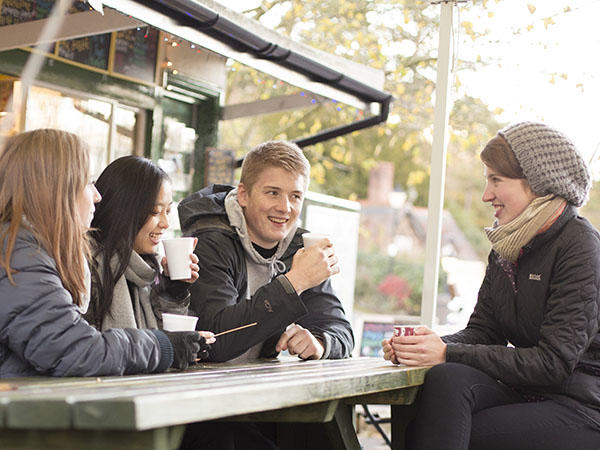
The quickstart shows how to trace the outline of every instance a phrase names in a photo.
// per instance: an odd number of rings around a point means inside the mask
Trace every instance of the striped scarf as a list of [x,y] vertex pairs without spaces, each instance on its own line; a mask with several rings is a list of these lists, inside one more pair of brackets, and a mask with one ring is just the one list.
[[501,257],[512,262],[516,262],[521,248],[525,245],[537,234],[547,229],[546,224],[554,222],[564,209],[566,202],[563,198],[551,194],[543,197],[536,197],[520,215],[507,224],[485,228],[485,231],[492,244],[492,249],[496,251]]

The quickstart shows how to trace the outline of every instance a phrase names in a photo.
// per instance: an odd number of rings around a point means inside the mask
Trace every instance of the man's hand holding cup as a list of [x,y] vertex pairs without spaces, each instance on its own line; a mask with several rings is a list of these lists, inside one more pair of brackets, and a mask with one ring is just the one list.
[[291,269],[286,276],[295,289],[298,294],[323,282],[332,275],[339,273],[340,269],[338,263],[338,259],[335,253],[332,243],[326,235],[316,235],[312,233],[303,233],[304,248],[297,251],[294,256]]

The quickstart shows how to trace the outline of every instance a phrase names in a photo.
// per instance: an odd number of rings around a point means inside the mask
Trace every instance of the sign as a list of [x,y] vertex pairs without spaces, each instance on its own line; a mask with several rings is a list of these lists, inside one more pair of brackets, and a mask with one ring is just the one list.
[[108,54],[110,46],[111,33],[91,36],[59,42],[58,55],[66,59],[83,64],[102,69],[108,69]]
[[159,33],[157,29],[150,27],[140,27],[132,29],[117,32],[116,37],[113,72],[145,81],[153,84],[155,77],[156,60],[157,54]]
[[205,154],[205,175],[204,179],[205,185],[216,184],[233,184],[236,159],[234,150],[230,150],[211,148],[207,148]]
[[370,322],[364,321],[362,329],[362,337],[360,347],[360,356],[367,356],[382,357],[383,353],[381,345],[382,340],[391,338],[393,335],[393,323],[377,322]]

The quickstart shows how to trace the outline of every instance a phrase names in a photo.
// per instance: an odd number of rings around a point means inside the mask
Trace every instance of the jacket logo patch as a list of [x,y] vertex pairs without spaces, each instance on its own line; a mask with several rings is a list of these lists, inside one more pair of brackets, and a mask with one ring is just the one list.
[[272,307],[269,301],[268,300],[264,300],[264,306],[267,311],[267,312],[272,313],[273,311]]
[[536,274],[530,273],[529,276],[529,280],[540,281],[541,281],[541,274]]

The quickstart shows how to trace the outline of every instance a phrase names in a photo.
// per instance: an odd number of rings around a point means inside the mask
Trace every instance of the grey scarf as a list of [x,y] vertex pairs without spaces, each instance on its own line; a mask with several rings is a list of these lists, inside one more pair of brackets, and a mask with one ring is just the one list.
[[[102,329],[117,328],[145,328],[158,329],[158,323],[153,311],[150,299],[151,286],[157,275],[156,271],[143,260],[140,255],[133,251],[128,265],[123,276],[116,282],[113,294],[113,299],[109,313],[104,319]],[[111,267],[115,269],[117,262],[116,254],[111,261]],[[135,288],[130,292],[127,281],[134,284]]]

